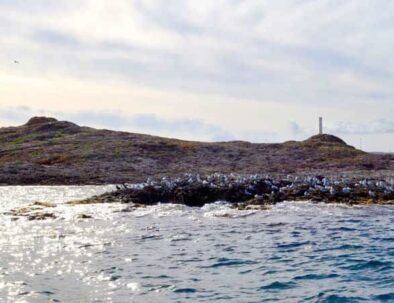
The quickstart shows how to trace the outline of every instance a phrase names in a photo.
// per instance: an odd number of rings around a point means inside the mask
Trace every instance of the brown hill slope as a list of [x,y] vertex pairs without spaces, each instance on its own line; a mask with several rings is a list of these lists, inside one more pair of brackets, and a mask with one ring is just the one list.
[[209,143],[178,140],[140,134],[102,130],[79,126],[73,123],[44,117],[33,117],[24,126],[0,128],[0,184],[88,184],[130,182],[145,180],[149,176],[174,175],[188,172],[203,173],[221,172],[226,173],[256,173],[279,174],[295,173],[299,174],[314,173],[335,174],[340,172],[393,174],[393,155],[379,155],[366,153],[348,145],[339,138],[329,135],[318,135],[301,142],[291,141],[280,144],[256,144],[240,141]]

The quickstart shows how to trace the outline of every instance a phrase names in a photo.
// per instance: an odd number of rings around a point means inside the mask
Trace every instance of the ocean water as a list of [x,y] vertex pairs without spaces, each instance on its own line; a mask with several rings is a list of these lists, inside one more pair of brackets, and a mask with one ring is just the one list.
[[[113,187],[0,187],[0,302],[250,302],[394,302],[394,208],[389,206],[348,207],[343,205],[327,205],[308,202],[285,202],[265,211],[244,211],[234,210],[224,203],[211,204],[201,208],[190,208],[178,205],[160,205],[134,210],[124,203],[66,206],[64,201],[87,197],[108,190]],[[36,211],[53,212],[57,218],[31,222],[25,218],[17,220],[3,213],[11,209],[28,205],[37,200],[56,203],[56,207]],[[92,215],[92,219],[80,219],[81,214]]]

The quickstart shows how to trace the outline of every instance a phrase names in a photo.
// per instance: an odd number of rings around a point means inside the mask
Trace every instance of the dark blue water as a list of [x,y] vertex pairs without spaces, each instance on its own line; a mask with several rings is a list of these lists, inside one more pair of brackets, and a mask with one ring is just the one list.
[[[267,211],[253,213],[233,210],[223,205],[212,205],[199,209],[170,205],[165,205],[136,210],[127,211],[127,206],[119,204],[83,206],[74,208],[59,205],[56,211],[59,218],[42,222],[19,222],[17,226],[5,223],[1,230],[0,245],[0,302],[88,302],[371,302],[394,302],[394,208],[389,206],[348,207],[337,205],[330,206],[310,203],[283,203]],[[91,214],[94,218],[87,220],[76,219],[79,213]]]

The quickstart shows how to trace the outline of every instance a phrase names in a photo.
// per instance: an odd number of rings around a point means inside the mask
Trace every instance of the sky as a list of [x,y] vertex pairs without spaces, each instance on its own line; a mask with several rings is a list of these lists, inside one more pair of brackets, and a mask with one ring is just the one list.
[[253,142],[281,142],[289,140],[303,140],[318,132],[318,116],[324,118],[324,132],[337,135],[353,146],[369,151],[394,152],[394,1],[378,0],[110,0],[0,0],[0,126],[19,125],[24,123],[32,116],[51,116],[83,125],[151,134],[192,140],[211,141],[245,140]]

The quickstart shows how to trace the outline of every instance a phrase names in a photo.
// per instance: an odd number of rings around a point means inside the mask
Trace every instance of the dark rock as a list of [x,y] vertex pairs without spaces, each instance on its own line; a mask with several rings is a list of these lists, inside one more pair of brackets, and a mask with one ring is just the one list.
[[36,116],[38,117],[33,117],[29,119],[27,123],[24,125],[29,126],[30,126],[42,124],[46,124],[54,122],[57,122],[58,120],[54,118],[48,117],[40,117]]
[[244,176],[229,176],[218,174],[204,176],[187,174],[183,177],[174,179],[166,178],[154,180],[149,180],[145,183],[137,186],[118,186],[116,191],[97,196],[81,201],[70,202],[70,204],[89,203],[104,203],[115,202],[132,203],[134,207],[138,205],[151,205],[159,203],[172,203],[190,206],[200,206],[218,201],[226,201],[241,209],[256,208],[262,208],[286,200],[290,201],[309,200],[317,202],[332,202],[354,204],[373,203],[381,203],[394,204],[394,186],[381,180],[330,180],[322,176],[299,178],[294,178],[292,182],[288,180],[275,180],[258,175]]
[[56,205],[52,203],[48,202],[43,202],[37,201],[33,203],[33,205],[38,206],[47,207],[51,208],[56,207]]
[[35,214],[30,214],[27,216],[28,220],[43,220],[50,219],[54,219],[57,217],[52,213],[33,213]]
[[43,220],[52,218],[52,219],[56,218],[55,214],[44,211],[47,208],[57,207],[54,204],[46,202],[34,202],[33,204],[18,208],[13,209],[8,212],[4,213],[6,215],[12,216],[12,220],[18,220],[15,218],[23,217],[27,218],[29,220]]
[[315,135],[304,141],[302,142],[306,143],[310,143],[314,144],[319,143],[333,143],[347,146],[346,142],[339,138],[333,135],[327,134],[318,134],[320,135]]
[[79,219],[91,219],[94,218],[90,215],[84,214],[80,214],[76,217]]
[[59,138],[65,134],[74,134],[80,132],[80,127],[73,123],[65,121],[59,121],[53,118],[41,117],[34,117],[29,120],[25,125],[27,134],[35,134],[37,140],[43,140],[48,139],[52,137],[54,133]]

